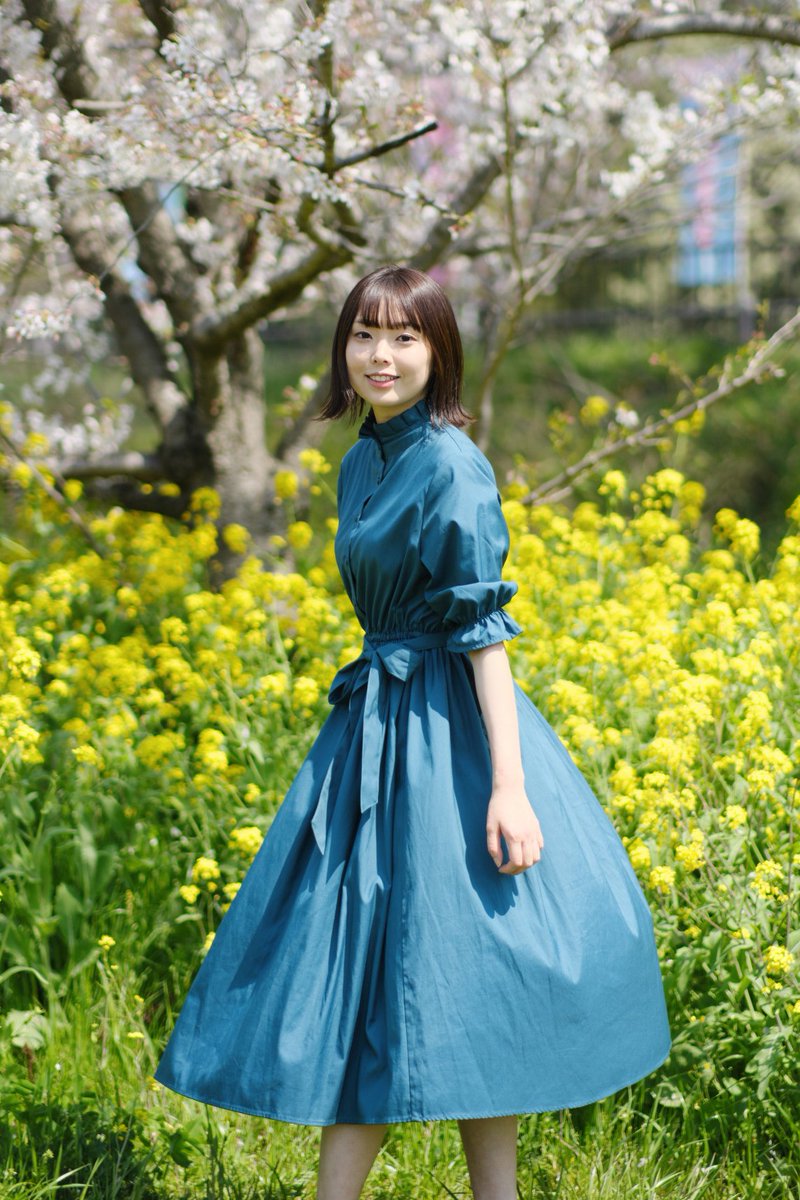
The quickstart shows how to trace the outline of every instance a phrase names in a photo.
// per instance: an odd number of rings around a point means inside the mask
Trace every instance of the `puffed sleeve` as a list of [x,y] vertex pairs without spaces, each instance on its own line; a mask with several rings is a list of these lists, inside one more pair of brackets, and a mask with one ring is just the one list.
[[459,652],[474,650],[517,636],[523,629],[503,608],[519,589],[516,582],[501,579],[502,568],[508,555],[510,539],[492,466],[476,447],[474,452],[439,464],[427,488],[424,501],[420,547],[421,561],[429,577],[424,592],[425,599],[451,632],[446,648]]

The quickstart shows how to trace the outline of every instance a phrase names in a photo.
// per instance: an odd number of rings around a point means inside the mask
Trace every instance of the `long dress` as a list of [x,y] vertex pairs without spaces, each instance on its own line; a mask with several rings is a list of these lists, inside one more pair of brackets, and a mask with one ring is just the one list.
[[491,464],[467,435],[453,424],[434,425],[426,399],[378,424],[371,409],[340,465],[335,553],[341,576],[364,632],[363,652],[336,673],[328,693],[332,709],[307,753],[188,991],[154,1078],[171,1089],[211,1105],[299,1124],[376,1123],[497,1116],[582,1106],[641,1079],[664,1061],[672,1044],[651,913],[622,842],[594,793],[552,727],[514,680],[525,790],[540,823],[544,844],[540,860],[518,875],[501,875],[487,851],[485,826],[492,776],[490,750],[468,651],[517,636],[523,629],[504,609],[519,584],[500,578],[510,538]]

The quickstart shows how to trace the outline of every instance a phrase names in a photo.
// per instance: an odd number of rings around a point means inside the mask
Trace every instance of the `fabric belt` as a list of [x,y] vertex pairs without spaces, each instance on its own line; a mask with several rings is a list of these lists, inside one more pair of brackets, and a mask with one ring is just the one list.
[[[375,808],[379,803],[387,730],[395,723],[403,685],[413,674],[421,662],[423,650],[446,645],[451,633],[445,630],[426,633],[364,634],[363,649],[359,657],[342,667],[333,678],[328,694],[330,704],[348,703],[350,713],[354,715],[361,687],[366,687],[363,718],[360,807],[362,813]],[[335,754],[328,767],[311,823],[315,839],[321,853],[325,851],[330,790]],[[394,767],[393,750],[396,741],[393,737],[388,743],[392,748],[392,761],[387,763],[386,778],[391,779]]]

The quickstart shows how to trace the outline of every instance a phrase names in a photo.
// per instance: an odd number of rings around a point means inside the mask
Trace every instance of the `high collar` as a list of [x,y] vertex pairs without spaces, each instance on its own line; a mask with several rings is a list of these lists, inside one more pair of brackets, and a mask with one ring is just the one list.
[[432,423],[432,412],[425,395],[411,407],[381,422],[377,422],[372,407],[359,428],[358,437],[372,437],[385,452],[394,453],[412,442],[425,436]]

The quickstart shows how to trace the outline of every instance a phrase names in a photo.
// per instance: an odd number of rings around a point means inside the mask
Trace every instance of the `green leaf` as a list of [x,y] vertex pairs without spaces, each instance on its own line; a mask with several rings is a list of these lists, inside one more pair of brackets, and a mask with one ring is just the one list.
[[31,1050],[37,1050],[43,1047],[50,1032],[50,1024],[44,1013],[40,1010],[11,1010],[6,1017],[6,1023],[11,1032],[11,1041],[14,1046]]

